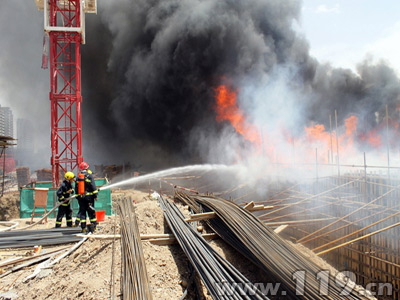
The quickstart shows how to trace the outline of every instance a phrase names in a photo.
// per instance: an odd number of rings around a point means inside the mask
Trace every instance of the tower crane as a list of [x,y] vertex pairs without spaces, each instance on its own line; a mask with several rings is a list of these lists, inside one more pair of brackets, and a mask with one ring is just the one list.
[[82,100],[81,89],[81,57],[80,46],[85,43],[85,13],[97,13],[97,0],[35,0],[37,8],[44,11],[44,31],[48,35],[50,60],[50,91],[49,95],[51,106],[51,158],[53,186],[59,185],[60,172],[72,171],[83,161],[82,148],[81,104]]

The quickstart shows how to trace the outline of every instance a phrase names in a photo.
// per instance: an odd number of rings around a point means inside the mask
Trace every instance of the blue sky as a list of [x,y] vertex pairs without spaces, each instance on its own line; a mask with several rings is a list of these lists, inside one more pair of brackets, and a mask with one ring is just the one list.
[[400,0],[333,0],[303,0],[303,7],[300,22],[300,26],[311,47],[311,54],[323,62],[328,62],[337,67],[346,67],[354,69],[356,64],[366,58],[372,56],[374,60],[384,59],[400,73]]

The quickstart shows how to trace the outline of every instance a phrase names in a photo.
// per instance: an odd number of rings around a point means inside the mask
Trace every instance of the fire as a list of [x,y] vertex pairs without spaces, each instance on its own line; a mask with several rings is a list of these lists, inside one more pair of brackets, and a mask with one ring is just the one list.
[[329,133],[325,131],[325,129],[324,125],[320,124],[315,124],[317,125],[313,125],[310,127],[306,127],[305,130],[307,137],[308,140],[313,141],[328,142],[330,138],[330,137]]
[[337,143],[339,143],[339,151],[349,154],[355,151],[354,146],[354,139],[356,134],[357,128],[358,118],[353,115],[345,119],[345,131],[341,134],[336,137],[336,129],[331,132],[326,131],[325,126],[321,124],[317,124],[309,127],[305,127],[305,130],[307,137],[308,142],[313,142],[320,151],[320,157],[322,161],[327,162],[327,156],[326,154],[330,151],[337,152]]
[[217,114],[216,119],[219,122],[225,121],[229,121],[238,133],[240,134],[247,140],[258,145],[262,144],[261,143],[261,137],[257,127],[252,124],[247,122],[244,115],[243,111],[238,107],[237,102],[237,94],[235,91],[231,91],[226,85],[221,85],[215,89],[216,97],[216,110]]
[[371,146],[376,147],[376,148],[381,146],[381,137],[374,132],[370,132],[368,135],[368,142]]
[[350,137],[354,136],[355,131],[356,132],[358,120],[359,119],[355,116],[353,115],[349,117],[345,120],[346,135]]
[[[326,131],[324,125],[320,124],[314,124],[309,127],[305,127],[306,141],[302,140],[302,144],[313,145],[313,148],[325,149],[324,153],[328,150],[333,149],[333,147],[336,147],[336,142],[334,145],[333,135]],[[322,151],[319,151],[319,161],[328,162],[327,157]]]
[[382,146],[381,136],[378,134],[377,130],[372,130],[364,134],[360,135],[360,140],[365,142],[369,145],[375,148],[378,148]]
[[[302,160],[315,161],[315,155],[317,152],[319,162],[334,163],[339,153],[341,157],[356,157],[365,146],[367,150],[374,149],[378,149],[383,145],[381,135],[384,129],[383,123],[377,128],[364,132],[358,128],[359,121],[357,116],[353,115],[346,118],[344,122],[344,127],[334,128],[327,130],[323,124],[312,124],[304,129],[304,133],[299,135],[294,136],[285,128],[281,128],[279,132],[264,132],[259,128],[247,120],[244,111],[239,108],[237,101],[237,92],[225,85],[219,85],[215,90],[216,105],[215,110],[217,114],[216,119],[219,122],[228,121],[241,136],[246,140],[254,144],[257,152],[267,156],[274,162],[284,162],[295,161],[297,157],[301,157]],[[391,134],[390,143],[397,146],[397,140],[400,140],[399,125],[399,121],[397,120],[389,120],[390,134]]]
[[[320,151],[322,161],[327,161],[326,154],[330,151],[337,152],[337,148],[343,154],[347,156],[352,155],[356,155],[358,151],[355,141],[362,142],[371,147],[376,149],[382,146],[381,137],[377,129],[374,129],[365,133],[357,133],[358,117],[354,115],[352,115],[345,119],[344,125],[345,129],[342,133],[339,132],[336,138],[336,130],[332,130],[332,133],[326,131],[324,125],[320,124],[313,125],[305,128],[308,142],[314,142]],[[396,130],[396,125],[392,127]]]

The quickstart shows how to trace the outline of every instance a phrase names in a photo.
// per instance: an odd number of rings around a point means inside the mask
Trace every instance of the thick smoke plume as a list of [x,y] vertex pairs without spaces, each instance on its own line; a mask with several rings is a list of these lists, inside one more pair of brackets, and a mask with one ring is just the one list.
[[218,124],[215,120],[215,89],[222,81],[228,81],[231,85],[240,87],[244,79],[258,81],[272,72],[277,65],[289,64],[302,66],[299,72],[308,73],[305,69],[309,65],[308,46],[291,28],[300,10],[300,2],[290,1],[284,4],[279,1],[119,1],[108,4],[102,2],[100,16],[104,24],[110,31],[112,48],[104,57],[107,61],[107,67],[114,81],[113,91],[105,97],[95,100],[101,103],[98,107],[110,107],[111,122],[104,127],[119,137],[116,145],[144,147],[151,146],[154,151],[159,149],[173,157],[179,157],[179,161],[173,163],[202,160],[206,158],[197,147],[198,134],[209,136],[219,136],[223,130],[223,124]]
[[[86,45],[82,46],[83,105],[82,109],[84,157],[91,163],[119,163],[129,161],[134,165],[149,169],[203,162],[214,162],[232,163],[247,156],[252,144],[236,132],[229,121],[216,121],[216,89],[223,84],[237,93],[237,105],[249,123],[254,124],[259,132],[264,151],[271,144],[279,155],[294,156],[292,139],[297,141],[296,148],[301,149],[308,142],[304,137],[305,128],[318,123],[329,129],[329,116],[337,109],[339,127],[343,126],[344,120],[353,114],[358,117],[357,137],[376,128],[381,129],[387,104],[391,120],[398,122],[399,78],[390,67],[382,63],[360,62],[357,74],[349,70],[332,68],[321,64],[309,54],[308,41],[297,31],[301,9],[301,1],[259,0],[115,0],[111,1],[98,1],[98,15],[86,15]],[[2,9],[4,25],[13,12],[28,15],[30,9],[33,17],[19,18],[21,27],[8,37],[13,41],[5,47],[1,63],[17,74],[1,73],[1,86],[11,87],[18,93],[8,92],[5,97],[17,97],[19,111],[32,106],[32,101],[41,101],[43,109],[25,110],[25,116],[40,121],[41,140],[49,141],[40,145],[50,148],[49,132],[50,116],[48,101],[48,73],[40,70],[42,17],[35,8],[13,3]],[[18,62],[23,54],[10,60],[4,60],[19,47],[29,54],[25,70]],[[28,44],[32,38],[36,42],[36,48]],[[24,93],[15,82],[25,86]],[[32,83],[32,78],[45,84]],[[303,156],[298,149],[297,157]]]
[[[381,123],[387,104],[392,118],[397,118],[396,103],[400,94],[399,79],[391,68],[382,63],[376,65],[364,60],[358,67],[358,75],[346,69],[334,69],[327,65],[322,65],[309,55],[309,46],[304,37],[295,30],[300,15],[301,1],[201,1],[191,0],[135,1],[120,0],[111,2],[99,3],[101,23],[96,25],[88,33],[90,49],[101,52],[95,56],[85,48],[86,77],[93,78],[87,82],[110,83],[104,93],[97,93],[96,98],[86,100],[94,104],[94,115],[106,116],[105,120],[96,118],[93,124],[109,135],[107,139],[128,157],[142,159],[147,156],[156,163],[179,164],[208,160],[214,162],[231,162],[238,159],[238,150],[246,143],[232,128],[228,122],[217,122],[215,108],[215,89],[223,83],[238,92],[238,105],[244,112],[249,121],[257,125],[266,137],[263,142],[281,144],[280,152],[288,151],[282,136],[282,128],[296,138],[304,133],[304,128],[314,122],[325,124],[326,129],[329,125],[329,116],[337,109],[339,126],[353,113],[358,117],[358,127],[367,131]],[[86,85],[88,93],[98,88],[105,89],[104,84]],[[92,66],[101,64],[108,71],[92,72]],[[96,35],[99,27],[109,32],[100,39]],[[105,144],[106,152],[115,150]]]

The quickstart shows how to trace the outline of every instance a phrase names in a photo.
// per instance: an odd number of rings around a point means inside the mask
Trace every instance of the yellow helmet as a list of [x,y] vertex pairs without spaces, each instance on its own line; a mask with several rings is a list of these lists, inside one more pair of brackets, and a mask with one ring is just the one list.
[[75,176],[73,172],[69,171],[65,173],[65,179],[70,180],[75,178]]

